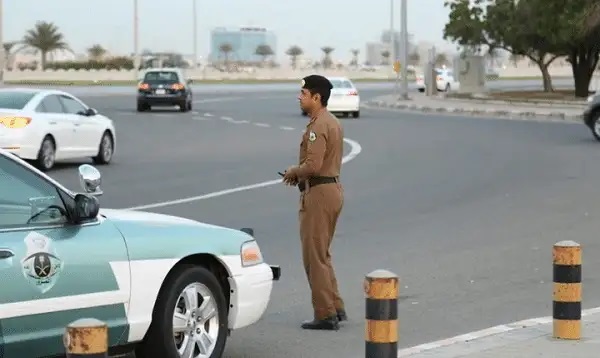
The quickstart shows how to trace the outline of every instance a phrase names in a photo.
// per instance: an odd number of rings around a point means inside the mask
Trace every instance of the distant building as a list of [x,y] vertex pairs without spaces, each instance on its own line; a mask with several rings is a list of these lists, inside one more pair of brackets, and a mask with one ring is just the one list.
[[378,66],[382,64],[383,58],[382,53],[385,51],[389,51],[389,45],[384,43],[378,42],[369,42],[366,44],[365,59],[365,64],[373,66]]
[[[402,32],[398,31],[393,31],[393,50],[396,58],[400,58],[400,53],[402,46]],[[389,50],[392,51],[392,47],[390,45],[391,41],[390,30],[386,30],[381,33],[380,41],[385,44],[387,44]],[[414,35],[408,33],[408,52],[409,54],[413,52],[415,48],[414,42]]]
[[225,60],[225,54],[220,50],[224,44],[228,44],[233,48],[231,52],[227,54],[229,60],[237,62],[259,62],[264,59],[256,53],[257,48],[262,45],[268,45],[276,55],[277,51],[277,42],[276,35],[272,32],[264,28],[250,27],[243,27],[234,29],[220,28],[216,28],[211,31],[210,48],[210,52],[209,57],[212,63]]

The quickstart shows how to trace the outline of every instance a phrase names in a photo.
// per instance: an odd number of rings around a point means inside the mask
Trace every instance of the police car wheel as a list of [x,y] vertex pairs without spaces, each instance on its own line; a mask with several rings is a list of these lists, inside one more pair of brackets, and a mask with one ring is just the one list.
[[201,356],[218,358],[222,356],[228,335],[228,305],[222,287],[213,273],[205,268],[191,264],[186,264],[174,269],[167,277],[161,288],[156,302],[151,325],[143,341],[136,350],[136,358],[181,358],[177,351],[188,346],[195,351],[192,357]]

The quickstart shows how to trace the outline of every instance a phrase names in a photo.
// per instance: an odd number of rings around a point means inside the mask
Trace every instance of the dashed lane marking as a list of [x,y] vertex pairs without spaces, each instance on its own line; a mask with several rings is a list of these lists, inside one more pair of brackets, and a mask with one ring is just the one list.
[[252,124],[256,125],[254,126],[263,127],[270,127],[270,125],[265,123],[259,123],[257,122]]
[[284,130],[290,131],[295,129],[295,128],[287,126],[280,126],[279,129]]

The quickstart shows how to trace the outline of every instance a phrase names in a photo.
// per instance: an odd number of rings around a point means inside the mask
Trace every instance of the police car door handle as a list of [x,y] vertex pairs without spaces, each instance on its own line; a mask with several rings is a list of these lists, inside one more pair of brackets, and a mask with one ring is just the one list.
[[14,253],[10,250],[4,249],[0,249],[0,259],[6,259],[10,258],[14,256]]

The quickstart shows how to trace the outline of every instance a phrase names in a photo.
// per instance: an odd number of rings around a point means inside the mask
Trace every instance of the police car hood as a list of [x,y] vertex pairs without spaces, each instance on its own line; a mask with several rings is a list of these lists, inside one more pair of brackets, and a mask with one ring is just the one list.
[[153,232],[151,230],[160,231],[164,230],[169,231],[175,231],[188,233],[200,232],[204,234],[210,233],[215,234],[233,234],[231,233],[246,235],[237,230],[201,222],[185,218],[162,214],[140,211],[116,209],[101,209],[99,213],[115,225],[126,237],[130,234],[138,234],[141,232]]

